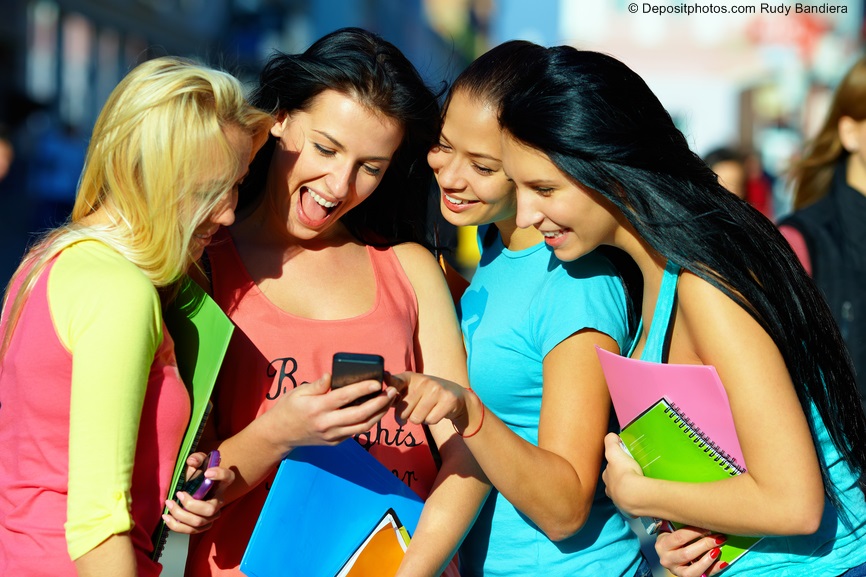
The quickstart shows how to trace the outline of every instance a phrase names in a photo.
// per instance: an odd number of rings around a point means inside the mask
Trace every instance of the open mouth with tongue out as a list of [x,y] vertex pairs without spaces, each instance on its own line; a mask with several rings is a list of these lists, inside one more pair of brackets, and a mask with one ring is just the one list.
[[308,226],[315,227],[320,226],[325,223],[341,202],[328,200],[325,197],[308,187],[305,186],[300,188],[300,202],[298,205],[298,211],[300,219]]

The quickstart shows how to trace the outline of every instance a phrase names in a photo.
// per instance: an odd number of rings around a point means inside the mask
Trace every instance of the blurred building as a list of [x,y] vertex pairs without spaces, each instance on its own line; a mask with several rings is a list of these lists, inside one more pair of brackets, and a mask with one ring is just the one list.
[[864,0],[839,0],[833,3],[811,0],[796,3],[706,2],[606,0],[602,3],[579,0],[498,0],[489,31],[491,45],[518,37],[546,45],[565,44],[612,54],[641,75],[657,95],[700,156],[718,146],[733,146],[745,152],[756,152],[770,176],[778,180],[775,199],[777,217],[789,209],[782,175],[790,159],[823,119],[832,89],[855,59],[864,52]]
[[[55,181],[47,194],[45,173],[52,166],[70,166],[73,157],[78,164],[86,139],[107,96],[122,77],[139,62],[161,55],[186,56],[228,70],[251,85],[266,57],[274,50],[300,52],[318,37],[343,26],[360,26],[378,33],[401,48],[435,90],[440,91],[467,63],[452,38],[444,37],[428,26],[423,0],[4,0],[0,29],[0,128],[12,133],[15,146],[15,175],[0,188],[0,282],[4,284],[32,234],[61,218],[75,191],[77,175],[70,178],[67,170],[61,177],[67,186]],[[69,137],[62,148],[69,153],[59,160],[47,158],[45,144],[62,130]],[[51,208],[46,208],[45,195],[51,198]]]

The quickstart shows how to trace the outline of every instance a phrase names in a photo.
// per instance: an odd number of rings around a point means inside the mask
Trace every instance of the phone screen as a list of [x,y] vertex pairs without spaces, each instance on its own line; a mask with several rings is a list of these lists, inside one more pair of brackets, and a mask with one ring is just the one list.
[[[336,353],[333,358],[331,388],[336,389],[354,383],[369,380],[380,382],[384,381],[384,358],[379,355],[359,353]],[[360,404],[376,396],[379,393],[370,393],[349,404],[354,405]]]

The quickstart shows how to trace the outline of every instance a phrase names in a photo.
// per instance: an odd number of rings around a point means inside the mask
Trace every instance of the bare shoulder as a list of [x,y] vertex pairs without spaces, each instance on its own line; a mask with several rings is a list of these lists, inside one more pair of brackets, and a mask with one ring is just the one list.
[[441,268],[432,253],[420,244],[410,242],[395,245],[393,249],[400,263],[413,285],[417,288],[418,284],[428,282],[434,278],[444,278]]
[[712,363],[721,351],[732,349],[740,354],[762,350],[773,346],[769,336],[748,311],[732,298],[710,283],[688,271],[683,271],[678,286],[678,320],[691,338],[696,353],[706,362]]

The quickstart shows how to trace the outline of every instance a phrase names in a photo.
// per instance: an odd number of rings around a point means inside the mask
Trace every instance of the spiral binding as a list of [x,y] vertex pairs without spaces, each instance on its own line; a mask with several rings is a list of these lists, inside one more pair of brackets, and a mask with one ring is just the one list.
[[[151,559],[158,562],[165,548],[170,531],[163,520],[161,518],[151,538],[154,549],[151,555]],[[205,425],[212,407],[209,402],[205,409],[200,423],[197,429],[196,434],[190,448],[189,455],[195,451],[203,433]],[[182,488],[185,482],[184,474],[180,476],[175,486],[169,488],[168,498],[173,498]],[[178,455],[185,461],[188,456]],[[164,514],[168,513],[168,509],[164,508]]]
[[735,458],[726,452],[708,437],[693,421],[689,419],[677,405],[669,400],[665,399],[665,414],[672,418],[677,425],[687,433],[688,437],[706,453],[708,453],[721,468],[732,477],[741,474],[745,472],[745,468],[738,464]]

